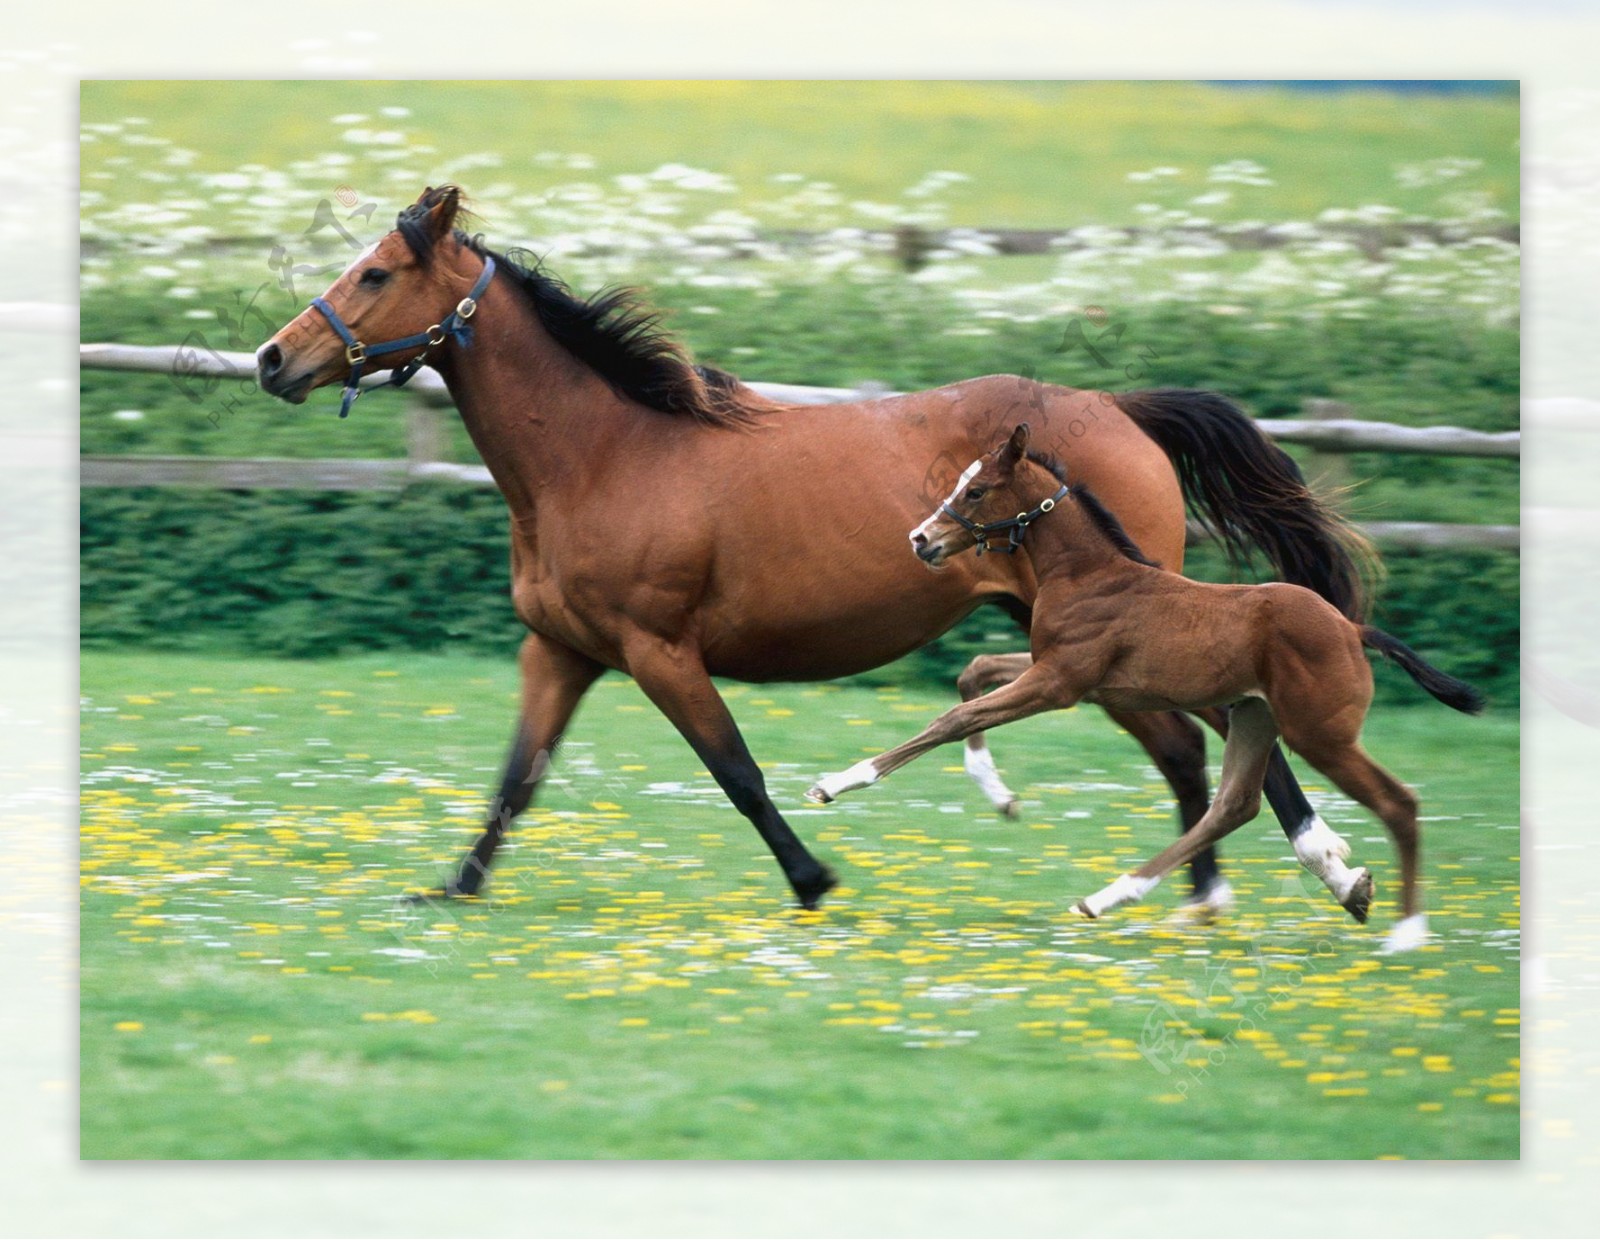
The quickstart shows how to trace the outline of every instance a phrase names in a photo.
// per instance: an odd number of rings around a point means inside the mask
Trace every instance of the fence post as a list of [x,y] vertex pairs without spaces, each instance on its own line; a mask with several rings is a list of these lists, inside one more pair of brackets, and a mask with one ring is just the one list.
[[[1352,480],[1347,455],[1320,452],[1312,450],[1306,472],[1310,481],[1325,493],[1335,493],[1351,486]],[[1350,419],[1355,415],[1348,405],[1335,400],[1319,398],[1304,399],[1302,417],[1309,421],[1336,421]]]
[[413,399],[407,407],[407,456],[408,472],[413,476],[426,472],[426,467],[444,459],[444,426],[438,410],[422,400]]

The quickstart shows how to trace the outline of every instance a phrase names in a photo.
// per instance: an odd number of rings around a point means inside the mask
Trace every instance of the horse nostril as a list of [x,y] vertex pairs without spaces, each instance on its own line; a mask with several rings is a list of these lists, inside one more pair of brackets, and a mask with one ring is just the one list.
[[914,549],[920,552],[927,544],[927,538],[926,534],[918,532],[911,535],[911,541]]
[[280,371],[284,363],[284,357],[281,348],[275,343],[269,343],[262,347],[258,354],[258,369],[260,376],[264,379],[271,378]]

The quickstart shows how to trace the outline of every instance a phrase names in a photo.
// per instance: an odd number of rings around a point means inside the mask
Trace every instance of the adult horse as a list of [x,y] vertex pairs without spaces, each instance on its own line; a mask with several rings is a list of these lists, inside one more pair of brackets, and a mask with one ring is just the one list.
[[[1095,394],[998,375],[895,398],[804,409],[766,400],[728,375],[693,366],[624,293],[580,300],[542,271],[495,252],[457,228],[461,191],[431,187],[309,307],[257,351],[262,389],[296,404],[321,385],[344,381],[347,411],[363,368],[392,369],[402,382],[424,362],[438,370],[511,512],[512,605],[529,632],[521,647],[522,706],[503,780],[482,834],[446,893],[477,893],[511,821],[526,807],[581,697],[606,668],[627,672],[688,741],[714,778],[771,848],[802,906],[813,907],[837,881],[784,822],[711,676],[757,681],[834,679],[883,665],[929,642],[984,602],[1000,601],[1026,626],[1036,586],[1024,557],[991,554],[931,575],[908,549],[904,532],[1020,411],[1034,423],[1040,446],[1059,455],[1120,514],[1137,542],[1173,570],[1183,565],[1186,495],[1235,547],[1256,544],[1285,576],[1314,588],[1352,616],[1359,611],[1358,539],[1304,487],[1294,466],[1231,404],[1206,392]],[[1143,745],[1177,792],[1185,827],[1207,807],[1203,741],[1199,728],[1176,713],[1110,712]],[[1291,837],[1318,821],[1276,750],[1268,796]],[[1206,853],[1195,870],[1200,891],[1216,882],[1215,859]]]

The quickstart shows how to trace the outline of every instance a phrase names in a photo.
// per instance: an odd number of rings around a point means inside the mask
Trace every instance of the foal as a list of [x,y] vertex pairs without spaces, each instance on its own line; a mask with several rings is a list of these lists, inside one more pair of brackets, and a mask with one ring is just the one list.
[[[1061,467],[1049,456],[1028,453],[1029,428],[1024,422],[998,448],[969,467],[949,499],[909,535],[914,552],[933,569],[964,549],[1016,551],[1031,530],[1027,550],[1039,585],[1031,632],[1033,664],[1011,684],[951,709],[909,742],[823,779],[807,795],[819,803],[873,783],[933,748],[1017,719],[1087,701],[1125,710],[1183,710],[1232,706],[1220,784],[1210,811],[1178,842],[1075,906],[1091,918],[1144,897],[1167,873],[1257,815],[1268,756],[1278,736],[1339,787],[1382,819],[1401,856],[1402,917],[1385,943],[1390,951],[1420,946],[1427,934],[1419,899],[1417,802],[1413,793],[1365,754],[1358,740],[1374,687],[1363,646],[1393,658],[1427,692],[1457,710],[1475,714],[1484,704],[1476,689],[1435,669],[1391,635],[1351,621],[1309,589],[1281,583],[1249,586],[1202,584],[1162,570],[1144,557],[1109,510],[1085,487],[1068,488]],[[1349,845],[1324,826],[1317,839],[1296,839],[1297,855],[1359,922],[1364,922],[1373,896],[1370,872],[1345,866]]]

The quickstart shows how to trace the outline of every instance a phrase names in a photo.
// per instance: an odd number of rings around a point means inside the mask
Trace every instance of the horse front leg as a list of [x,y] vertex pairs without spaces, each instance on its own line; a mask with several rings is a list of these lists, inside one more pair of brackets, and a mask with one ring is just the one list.
[[813,909],[838,882],[833,872],[814,858],[779,813],[766,791],[764,779],[725,703],[712,682],[698,651],[686,646],[649,642],[627,651],[628,669],[644,692],[682,734],[732,803],[754,826],[773,853],[803,908]]
[[[957,678],[957,687],[963,701],[971,701],[990,690],[1015,681],[1032,665],[1032,655],[1024,652],[1000,655],[980,655],[973,659]],[[967,737],[963,755],[965,770],[995,807],[1006,817],[1016,819],[1020,812],[1020,801],[1001,779],[983,733],[979,731]]]
[[1051,667],[1036,662],[1015,681],[989,694],[961,704],[944,713],[914,738],[876,757],[858,763],[844,771],[825,776],[805,794],[819,804],[829,803],[840,795],[874,783],[932,749],[994,727],[1045,711],[1071,706],[1078,696]]
[[1246,698],[1232,709],[1223,758],[1223,769],[1216,798],[1199,823],[1156,856],[1130,873],[1121,875],[1104,889],[1078,902],[1076,910],[1094,919],[1116,907],[1142,899],[1171,871],[1257,815],[1269,756],[1279,733],[1269,707],[1261,699]]
[[497,794],[492,802],[485,828],[455,876],[438,894],[468,896],[477,894],[488,875],[495,853],[514,819],[526,809],[550,764],[552,754],[583,695],[604,670],[599,664],[539,634],[530,633],[521,646],[519,661],[522,683],[522,704],[514,738]]
[[[1189,832],[1202,820],[1210,805],[1204,732],[1188,715],[1173,711],[1129,712],[1106,707],[1106,714],[1138,741],[1171,789],[1177,802],[1180,835]],[[1196,852],[1189,862],[1193,892],[1188,906],[1204,917],[1226,910],[1232,903],[1232,890],[1221,874],[1215,848],[1205,847]],[[1226,712],[1217,712],[1223,715],[1219,732],[1226,736]]]

